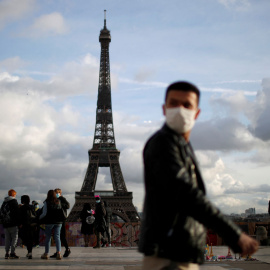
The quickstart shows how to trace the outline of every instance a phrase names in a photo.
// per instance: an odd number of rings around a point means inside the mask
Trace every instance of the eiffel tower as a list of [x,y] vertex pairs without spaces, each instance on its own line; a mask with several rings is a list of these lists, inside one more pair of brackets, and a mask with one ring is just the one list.
[[[109,44],[111,41],[110,31],[106,28],[106,9],[104,12],[104,28],[100,31],[99,40],[101,44],[101,52],[99,77],[98,94],[96,114],[96,121],[93,145],[92,149],[88,151],[89,158],[89,162],[86,174],[80,192],[75,192],[75,203],[67,219],[68,222],[76,222],[78,219],[84,203],[90,203],[91,207],[95,208],[95,199],[94,195],[100,195],[102,200],[105,200],[115,216],[116,215],[126,222],[138,222],[140,219],[138,214],[132,202],[132,192],[128,192],[122,173],[119,161],[120,152],[116,147],[114,133],[112,109],[111,98],[110,68],[109,57]],[[95,190],[99,167],[110,167],[111,178],[113,189],[112,191],[101,191]]]

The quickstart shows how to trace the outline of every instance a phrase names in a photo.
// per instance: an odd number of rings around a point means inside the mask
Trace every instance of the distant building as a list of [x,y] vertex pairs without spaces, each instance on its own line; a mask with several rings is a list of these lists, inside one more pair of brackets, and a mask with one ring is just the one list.
[[255,208],[248,208],[250,209],[246,209],[245,212],[246,216],[253,215],[257,214],[256,213]]

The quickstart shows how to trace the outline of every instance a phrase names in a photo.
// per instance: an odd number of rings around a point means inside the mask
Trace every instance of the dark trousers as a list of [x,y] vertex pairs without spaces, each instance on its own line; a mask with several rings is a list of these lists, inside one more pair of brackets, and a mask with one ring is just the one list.
[[61,243],[65,248],[66,249],[70,248],[69,247],[66,239],[66,235],[65,220],[62,225],[60,235]]
[[111,244],[111,237],[110,230],[110,226],[106,226],[105,228],[106,236],[107,234],[108,243]]
[[35,225],[34,236],[34,245],[39,245],[40,235],[40,227],[39,223],[36,227]]
[[23,243],[26,245],[28,253],[31,253],[32,251],[33,244],[34,240],[34,227],[33,227],[30,225],[23,225],[21,229]]

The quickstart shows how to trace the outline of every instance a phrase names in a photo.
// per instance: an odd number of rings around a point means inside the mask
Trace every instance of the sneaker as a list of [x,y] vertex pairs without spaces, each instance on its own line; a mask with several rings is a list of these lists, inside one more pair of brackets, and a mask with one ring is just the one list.
[[67,249],[66,249],[64,254],[63,257],[68,257],[69,256],[71,252],[69,248]]
[[111,243],[109,243],[108,246],[111,247]]
[[93,247],[94,249],[98,248],[99,250],[100,246],[97,246],[97,245]]
[[102,243],[101,247],[106,247],[107,241],[105,240],[106,241],[102,241]]
[[44,253],[41,257],[41,259],[48,259],[48,254]]
[[28,259],[32,259],[32,254],[28,256]]
[[57,253],[54,253],[54,254],[49,257],[51,258],[56,258],[57,257]]
[[10,254],[10,259],[19,259],[19,256],[16,255],[16,253],[11,254],[13,253]]
[[32,256],[32,253],[30,252],[28,253],[27,253],[26,257]]
[[57,260],[61,260],[62,258],[61,253],[57,253],[57,257],[56,258]]
[[9,253],[6,253],[5,255],[5,259],[9,259],[10,257]]

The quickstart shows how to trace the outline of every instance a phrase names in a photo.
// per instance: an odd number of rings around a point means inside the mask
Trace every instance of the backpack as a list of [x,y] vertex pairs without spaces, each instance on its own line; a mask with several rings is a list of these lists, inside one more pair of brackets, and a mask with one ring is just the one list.
[[4,202],[1,207],[0,214],[1,223],[3,224],[7,224],[11,223],[11,214],[10,207],[9,203],[5,202]]
[[32,225],[32,226],[36,225],[37,221],[37,216],[35,211],[34,208],[30,207],[31,208],[27,209],[27,215],[26,222],[28,225]]

